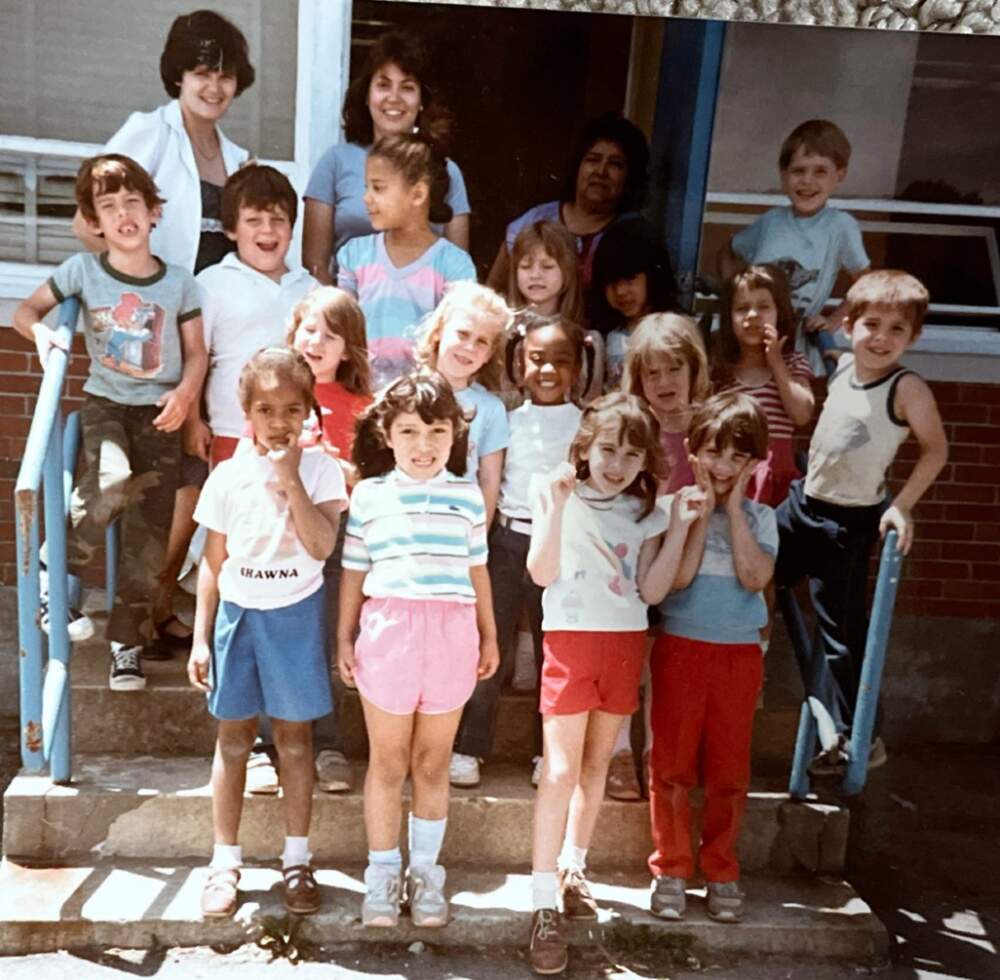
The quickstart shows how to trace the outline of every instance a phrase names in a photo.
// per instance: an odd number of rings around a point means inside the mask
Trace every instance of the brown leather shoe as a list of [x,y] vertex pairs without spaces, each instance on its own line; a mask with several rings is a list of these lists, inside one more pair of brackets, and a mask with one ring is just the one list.
[[606,784],[606,794],[609,798],[620,801],[636,801],[641,800],[641,793],[636,771],[634,756],[631,750],[626,750],[613,755],[610,761]]
[[560,888],[562,894],[564,914],[567,919],[574,920],[593,920],[597,918],[598,906],[590,891],[589,886],[582,871],[575,868],[561,870],[559,877]]
[[232,868],[226,869],[210,869],[202,891],[201,904],[201,911],[204,918],[221,918],[234,916],[238,903],[238,883],[240,879],[240,870]]
[[315,880],[313,872],[309,865],[296,865],[284,869],[283,874],[285,893],[285,905],[288,911],[300,915],[310,915],[319,910],[321,904],[318,886]]
[[529,961],[534,973],[542,975],[552,975],[562,973],[566,968],[568,961],[568,947],[562,935],[560,912],[553,909],[540,909],[533,912],[529,956]]

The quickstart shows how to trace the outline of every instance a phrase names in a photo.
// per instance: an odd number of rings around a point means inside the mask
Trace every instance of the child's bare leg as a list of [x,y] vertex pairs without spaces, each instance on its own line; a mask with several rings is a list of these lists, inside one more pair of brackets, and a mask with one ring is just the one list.
[[585,850],[589,847],[597,817],[603,800],[608,767],[623,716],[595,710],[589,713],[577,786],[573,792],[569,807],[566,837],[567,842],[576,847]]
[[[572,796],[579,779],[588,722],[588,712],[582,712],[571,715],[547,715],[543,722],[544,751],[542,772],[535,801],[533,825],[533,849],[532,866],[534,872],[555,872]],[[612,745],[621,716],[615,716],[611,738]],[[603,782],[600,790],[603,796]]]
[[364,787],[364,817],[369,849],[373,851],[387,851],[398,847],[402,805],[402,793],[409,767],[414,723],[414,715],[396,715],[383,711],[363,697],[362,702],[370,746],[369,761]]
[[279,772],[283,798],[286,829],[286,835],[292,837],[307,837],[309,833],[315,770],[312,749],[312,722],[295,722],[272,718],[272,732],[279,759]]
[[[193,519],[193,515],[200,493],[200,488],[196,486],[177,487],[174,499],[174,506],[164,562],[159,588],[154,608],[154,622],[159,623],[170,617],[173,609],[173,599],[177,586],[177,579],[186,558],[190,544],[197,527]],[[173,634],[180,636],[180,632]]]
[[448,816],[449,796],[449,766],[451,751],[463,708],[443,714],[416,714],[414,721],[412,743],[410,755],[410,771],[413,789],[412,814],[424,820],[443,820]]
[[216,844],[235,845],[238,841],[239,826],[242,812],[246,766],[246,761],[253,745],[257,729],[257,717],[236,721],[219,720],[218,733],[212,768],[212,803],[214,839]]

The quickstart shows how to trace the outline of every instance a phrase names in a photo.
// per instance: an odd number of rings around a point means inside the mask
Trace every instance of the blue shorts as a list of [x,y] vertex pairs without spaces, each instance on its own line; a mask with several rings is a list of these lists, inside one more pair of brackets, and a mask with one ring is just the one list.
[[209,712],[220,720],[245,720],[264,712],[270,717],[290,721],[310,721],[330,713],[333,707],[325,648],[326,636],[325,588],[321,587],[311,595],[290,606],[266,610],[248,609],[232,602],[220,601],[217,610],[211,666],[212,689],[208,696]]

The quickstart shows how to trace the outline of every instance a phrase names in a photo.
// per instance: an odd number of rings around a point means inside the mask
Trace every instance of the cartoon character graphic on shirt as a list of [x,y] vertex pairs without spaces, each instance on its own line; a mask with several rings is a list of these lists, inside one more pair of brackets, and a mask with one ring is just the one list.
[[818,281],[820,273],[819,269],[807,269],[795,259],[790,257],[775,260],[770,263],[780,268],[787,278],[792,296],[793,306],[797,312],[801,313],[810,306],[812,298],[812,292],[803,295],[802,290],[809,285]]
[[116,306],[92,308],[91,315],[93,330],[98,343],[104,345],[104,352],[100,356],[101,364],[113,370],[138,378],[153,378],[160,374],[162,367],[162,333],[165,316],[164,311],[158,304],[144,301],[136,292],[122,293]]
[[871,443],[871,433],[862,419],[854,418],[847,425],[832,431],[821,430],[814,435],[812,453],[832,479],[839,478],[841,473],[851,473],[849,453]]

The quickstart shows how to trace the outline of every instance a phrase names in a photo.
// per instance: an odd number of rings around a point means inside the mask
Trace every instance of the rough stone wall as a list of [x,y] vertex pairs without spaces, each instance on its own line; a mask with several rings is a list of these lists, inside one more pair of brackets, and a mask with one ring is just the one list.
[[[698,17],[740,21],[901,30],[922,30],[961,33],[1000,33],[1000,0],[471,0],[474,5],[514,8],[545,9],[658,17],[663,16]],[[444,0],[465,3],[470,0]]]

